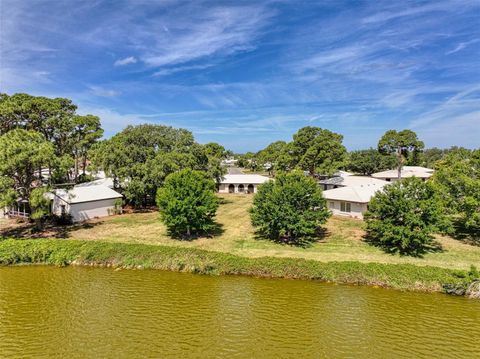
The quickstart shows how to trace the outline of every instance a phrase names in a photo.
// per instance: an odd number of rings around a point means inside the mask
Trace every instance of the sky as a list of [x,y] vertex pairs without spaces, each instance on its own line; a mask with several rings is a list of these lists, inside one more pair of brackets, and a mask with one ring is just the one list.
[[21,92],[50,97],[68,97],[78,105],[80,113],[99,115],[107,138],[131,124],[152,123],[190,129],[200,143],[215,141],[236,152],[256,151],[277,140],[289,140],[298,129],[305,126],[319,126],[344,135],[344,143],[350,150],[374,147],[385,130],[409,128],[416,131],[427,147],[446,147],[457,145],[472,148],[480,148],[480,0],[430,1],[281,1],[179,1],[175,0],[89,1],[0,0],[0,92],[11,94]]

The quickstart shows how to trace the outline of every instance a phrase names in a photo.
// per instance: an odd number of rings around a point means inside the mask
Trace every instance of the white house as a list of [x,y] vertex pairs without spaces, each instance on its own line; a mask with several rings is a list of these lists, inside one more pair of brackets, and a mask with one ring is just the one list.
[[346,172],[341,172],[328,179],[320,180],[319,183],[323,190],[328,190],[341,187],[349,187],[365,185],[384,185],[385,181],[367,176],[360,176],[352,175]]
[[368,183],[359,185],[340,187],[333,189],[323,191],[323,195],[327,202],[328,208],[336,215],[342,215],[362,219],[364,214],[367,210],[368,203],[377,191],[381,191],[384,186],[389,183],[385,181],[379,181],[379,183]]
[[75,185],[71,190],[61,189],[57,189],[48,196],[52,199],[52,213],[59,216],[67,214],[71,215],[73,222],[79,222],[98,217],[104,217],[112,214],[115,209],[115,204],[118,199],[122,198],[122,195],[105,185],[92,182]]
[[256,193],[258,185],[266,182],[270,180],[270,178],[265,176],[253,174],[228,174],[223,176],[218,188],[218,193]]
[[[403,166],[401,170],[401,178],[417,177],[425,180],[429,178],[433,175],[434,170],[427,168],[419,166]],[[388,170],[372,174],[372,177],[390,182],[398,181],[398,169],[392,169],[392,170]]]

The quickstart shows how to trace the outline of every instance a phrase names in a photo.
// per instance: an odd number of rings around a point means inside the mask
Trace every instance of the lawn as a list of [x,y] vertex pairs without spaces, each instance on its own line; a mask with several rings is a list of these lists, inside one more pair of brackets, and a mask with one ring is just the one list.
[[[426,265],[454,269],[468,269],[472,264],[480,268],[480,248],[451,238],[438,236],[437,239],[443,248],[442,252],[428,253],[422,258],[402,257],[398,255],[385,254],[382,250],[368,245],[362,239],[364,233],[362,221],[334,216],[327,222],[325,236],[306,248],[294,247],[257,239],[250,223],[248,209],[251,205],[253,196],[225,194],[220,196],[222,203],[218,211],[217,220],[223,232],[218,235],[210,238],[200,238],[189,241],[182,241],[170,239],[156,212],[126,214],[100,219],[69,229],[64,237],[77,240],[99,240],[111,242],[138,243],[175,246],[191,247],[213,251],[225,252],[248,257],[261,257],[265,256],[303,258],[325,262],[338,261],[348,261],[388,263],[408,263],[418,265]],[[12,224],[3,220],[0,224],[0,230],[8,228]]]

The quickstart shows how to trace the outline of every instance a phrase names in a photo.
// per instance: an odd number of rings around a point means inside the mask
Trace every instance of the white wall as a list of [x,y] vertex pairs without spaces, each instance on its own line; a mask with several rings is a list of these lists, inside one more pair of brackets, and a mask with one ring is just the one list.
[[83,221],[97,217],[104,217],[110,215],[109,210],[112,211],[114,210],[114,204],[117,199],[111,199],[79,203],[75,203],[70,205],[57,198],[54,201],[52,208],[52,212],[57,215],[61,215],[61,205],[65,205],[65,211],[71,215],[74,222],[79,222]]
[[[219,187],[218,192],[221,193],[229,193],[229,188],[230,184],[220,184]],[[240,192],[239,192],[238,187],[241,184],[234,184],[235,188],[235,192],[234,193],[242,193]],[[243,193],[246,193],[248,189],[248,185],[250,184],[244,184],[244,191]],[[258,192],[257,191],[257,185],[255,184],[253,184],[254,188],[254,193]]]
[[341,209],[341,202],[343,201],[332,200],[328,200],[327,198],[327,207],[331,210],[334,215],[338,215],[351,217],[356,218],[363,219],[363,215],[367,210],[367,205],[366,203],[344,202],[346,203],[350,203],[351,208],[351,212],[342,212]]

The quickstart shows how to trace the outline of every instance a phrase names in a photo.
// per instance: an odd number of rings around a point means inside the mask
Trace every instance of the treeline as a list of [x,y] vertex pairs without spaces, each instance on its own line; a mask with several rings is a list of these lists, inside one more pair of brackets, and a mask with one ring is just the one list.
[[459,147],[453,147],[449,149],[442,149],[436,148],[424,149],[424,145],[413,131],[407,130],[397,132],[392,130],[387,132],[379,141],[377,148],[372,148],[348,152],[342,143],[344,136],[316,127],[304,127],[294,134],[291,142],[275,141],[263,149],[257,152],[249,152],[236,155],[239,166],[255,171],[267,171],[270,175],[274,175],[276,171],[286,171],[297,169],[324,175],[330,175],[339,170],[345,170],[361,175],[368,175],[389,169],[393,169],[399,167],[399,153],[401,165],[418,166],[434,168],[436,162],[446,157],[448,153],[463,149]]
[[228,154],[224,147],[216,143],[209,143],[205,145],[198,144],[190,131],[165,126],[144,124],[146,125],[129,126],[111,138],[97,143],[90,151],[91,169],[102,170],[114,179],[115,187],[123,192],[127,202],[136,207],[154,205],[157,191],[163,184],[169,174],[185,169],[192,169],[205,172],[211,178],[217,181],[225,174],[225,168],[221,166],[221,162]]
[[60,186],[69,186],[94,179],[90,173],[102,170],[114,179],[115,188],[124,194],[127,203],[136,206],[146,206],[155,204],[155,197],[157,190],[169,174],[187,168],[203,171],[211,178],[218,180],[226,171],[220,165],[221,160],[230,154],[221,145],[214,143],[203,145],[196,143],[191,131],[158,125],[129,126],[108,140],[101,140],[103,133],[99,117],[92,115],[79,115],[75,104],[70,99],[38,97],[26,94],[0,94],[0,208],[8,207],[19,202],[27,203],[31,208],[33,218],[43,217],[48,208],[48,203],[43,195],[49,189]]

